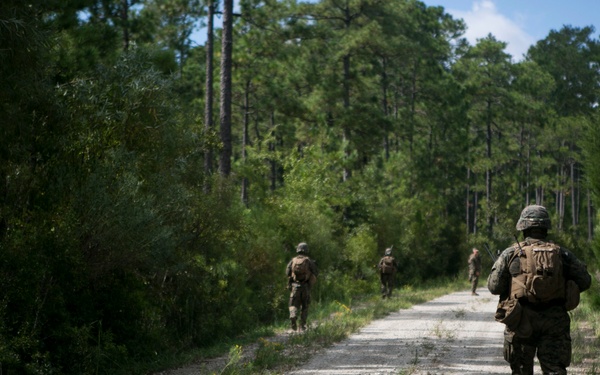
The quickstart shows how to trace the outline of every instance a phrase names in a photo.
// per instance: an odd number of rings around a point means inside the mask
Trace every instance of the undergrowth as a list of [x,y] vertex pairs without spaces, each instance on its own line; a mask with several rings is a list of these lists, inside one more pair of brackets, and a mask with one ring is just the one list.
[[570,313],[571,317],[572,359],[572,365],[580,368],[584,368],[586,375],[600,375],[600,288],[597,283],[592,283],[591,289],[581,294],[581,304]]

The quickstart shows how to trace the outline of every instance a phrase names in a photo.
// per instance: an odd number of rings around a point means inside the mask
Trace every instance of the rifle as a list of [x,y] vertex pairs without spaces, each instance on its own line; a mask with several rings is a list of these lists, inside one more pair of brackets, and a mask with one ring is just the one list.
[[525,253],[524,252],[521,246],[519,241],[518,240],[517,235],[514,235],[514,237],[520,250],[520,254],[521,256]]
[[484,247],[491,258],[492,258],[494,264],[495,263],[497,259],[498,258],[494,256],[490,249],[488,244],[486,243],[484,243]]

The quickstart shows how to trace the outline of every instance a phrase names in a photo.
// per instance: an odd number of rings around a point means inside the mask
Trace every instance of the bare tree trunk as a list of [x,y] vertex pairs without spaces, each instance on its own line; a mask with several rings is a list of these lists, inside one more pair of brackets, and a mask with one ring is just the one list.
[[[251,84],[249,80],[246,83],[244,98],[243,128],[242,145],[242,159],[244,163],[247,161],[247,148],[246,148],[249,143],[249,134],[248,130],[249,126],[249,93]],[[249,182],[246,176],[242,177],[241,195],[241,199],[243,203],[247,208],[248,205],[248,192]]]
[[409,151],[409,157],[412,162],[414,155],[413,153],[414,149],[413,140],[414,142],[415,121],[416,111],[417,89],[417,63],[415,60],[412,70],[411,82],[410,103],[410,113],[408,123],[409,129],[408,133]]
[[[555,209],[557,213],[557,215],[559,214],[560,204],[560,198],[559,193],[560,195],[560,190],[557,186],[557,189],[555,193],[556,198],[555,199]],[[556,183],[558,187],[560,184],[560,167],[558,167],[556,173]],[[559,224],[559,223],[556,224],[558,230]]]
[[274,156],[269,160],[270,164],[270,190],[273,191],[276,189],[277,172],[277,168],[275,156],[275,136],[274,132],[275,126],[275,115],[273,110],[271,113],[270,120],[271,136],[274,140],[269,141],[269,153]]
[[123,47],[124,51],[127,51],[129,47],[130,42],[129,33],[129,22],[128,18],[129,6],[129,0],[122,0],[121,15],[122,22],[123,38]]
[[573,161],[570,165],[570,178],[571,198],[571,202],[572,210],[571,214],[572,218],[572,225],[574,230],[577,231],[578,219],[578,201],[576,191],[577,191],[575,183],[576,173],[575,168],[575,164]]
[[[395,86],[393,93],[394,100],[393,107],[393,116],[394,120],[398,120],[399,119],[400,99],[400,94],[398,85]],[[396,153],[399,152],[399,141],[397,132],[394,132],[394,150]]]
[[[582,206],[583,208],[582,201],[582,193],[581,182],[581,178],[579,175],[575,184],[577,193],[576,202],[577,209],[576,212],[576,224],[579,229],[581,214]],[[578,229],[578,233],[581,231]]]
[[473,200],[474,200],[473,207],[473,234],[477,234],[477,226],[478,206],[478,195],[479,195],[477,191],[474,191],[474,195]]
[[[386,119],[389,115],[388,104],[388,78],[386,68],[387,70],[387,61],[386,57],[382,57],[382,83],[381,81],[382,87],[382,101],[383,113]],[[385,129],[383,143],[385,160],[389,160],[390,155],[389,136],[387,129]]]
[[593,212],[592,205],[591,194],[589,189],[587,189],[587,217],[588,221],[587,225],[588,233],[588,242],[592,243],[593,237]]
[[223,7],[223,19],[221,67],[220,110],[220,135],[223,146],[220,157],[219,166],[220,174],[225,177],[229,176],[231,172],[232,140],[231,131],[231,125],[232,71],[232,53],[233,37],[232,33],[233,17],[233,0],[224,0]]
[[[213,65],[214,55],[214,28],[213,24],[214,20],[214,13],[215,9],[213,0],[209,0],[208,6],[207,25],[206,58],[205,96],[204,126],[205,138],[208,137],[211,132],[214,125],[213,122],[213,97],[214,93],[213,86],[213,79],[214,69]],[[211,146],[206,146],[204,154],[204,171],[205,175],[204,184],[204,192],[207,193],[210,191],[210,176],[212,175],[213,167],[213,151]]]
[[[350,78],[350,56],[346,54],[343,58],[343,84],[344,88],[343,99],[343,104],[345,111],[349,110],[350,106],[350,86],[349,82]],[[351,138],[349,127],[345,119],[343,126],[344,154],[345,152],[346,159],[349,159],[351,152],[349,148],[350,136]],[[345,164],[343,171],[343,181],[347,181],[351,176],[351,171],[349,167]]]
[[467,168],[466,191],[465,209],[466,229],[466,234],[468,238],[470,231],[471,227],[470,220],[470,168]]
[[529,146],[529,142],[527,142],[526,161],[526,177],[525,175],[526,180],[525,184],[526,194],[526,206],[530,205],[530,190],[531,168],[531,151]]
[[[490,168],[486,168],[486,195],[487,215],[488,229],[490,235],[493,230],[493,219],[491,210],[492,190],[492,172]],[[492,104],[489,100],[487,103],[487,111],[486,132],[486,156],[489,162],[491,162],[492,156],[492,132],[491,109]]]
[[[343,107],[345,111],[348,111],[350,107],[350,55],[346,53],[343,57]],[[351,153],[349,146],[351,137],[350,130],[346,120],[344,120],[343,127],[344,152],[347,160]],[[345,29],[349,31],[352,20],[348,3],[347,1],[344,11],[344,19]],[[343,171],[343,181],[347,181],[351,176],[351,171],[346,162]]]
[[564,193],[561,189],[559,192],[559,222],[558,229],[562,231],[564,228],[565,201],[565,197]]
[[556,194],[557,196],[557,203],[556,201],[558,217],[557,230],[562,232],[564,225],[563,227],[564,219],[564,193],[562,188],[564,179],[564,168],[561,166],[558,171],[558,189]]

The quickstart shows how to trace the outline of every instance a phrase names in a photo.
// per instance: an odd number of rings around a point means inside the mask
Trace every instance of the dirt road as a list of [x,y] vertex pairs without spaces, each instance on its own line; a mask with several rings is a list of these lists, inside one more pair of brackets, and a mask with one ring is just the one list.
[[502,358],[502,349],[503,325],[493,321],[493,313],[496,307],[497,297],[490,294],[486,289],[479,288],[479,296],[473,296],[467,291],[450,294],[406,310],[401,310],[388,316],[384,319],[375,321],[344,341],[335,345],[321,354],[316,356],[300,369],[290,373],[295,375],[306,374],[408,374],[507,374],[510,370]]
[[[453,293],[414,307],[394,313],[383,319],[374,321],[344,341],[333,346],[322,353],[317,355],[299,369],[287,374],[293,375],[324,374],[330,375],[379,374],[414,375],[482,374],[490,375],[509,374],[510,368],[503,358],[502,350],[503,332],[504,326],[493,319],[498,297],[490,294],[487,288],[478,288],[479,296],[471,296],[470,291]],[[570,374],[584,374],[586,370],[572,366],[568,370]],[[542,374],[537,359],[535,365],[535,374]]]
[[[416,305],[409,309],[398,311],[371,323],[345,340],[316,354],[307,362],[294,370],[285,372],[290,375],[377,375],[384,374],[407,375],[420,375],[481,374],[490,375],[509,374],[510,370],[502,355],[503,325],[494,321],[493,316],[497,302],[497,297],[490,294],[487,288],[478,288],[479,296],[471,296],[470,291],[452,293],[423,304]],[[207,362],[171,371],[160,373],[160,375],[181,375],[214,374],[216,368],[222,369],[226,358],[222,358],[214,363]],[[585,374],[585,369],[569,367],[569,374]],[[535,374],[542,374],[536,359]]]

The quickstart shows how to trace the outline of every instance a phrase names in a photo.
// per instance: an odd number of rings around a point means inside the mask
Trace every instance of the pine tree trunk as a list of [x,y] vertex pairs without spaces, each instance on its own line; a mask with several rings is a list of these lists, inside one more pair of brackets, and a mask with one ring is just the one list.
[[526,206],[530,205],[530,190],[531,184],[530,186],[531,172],[531,151],[529,146],[529,142],[527,142],[526,161],[526,187],[525,185],[526,191]]
[[572,221],[573,230],[577,231],[578,219],[578,201],[576,191],[577,191],[575,183],[576,175],[575,167],[575,163],[570,163],[570,179],[571,199],[572,213],[571,211]]
[[274,111],[271,112],[270,121],[271,135],[272,139],[269,143],[269,151],[271,155],[273,155],[269,161],[270,165],[270,191],[274,191],[276,187],[277,173],[277,168],[275,156],[275,143],[276,145],[275,138],[275,116]]
[[[214,32],[213,28],[214,14],[214,5],[213,0],[209,0],[208,8],[207,23],[206,59],[205,95],[204,127],[205,139],[209,136],[213,127],[213,97],[214,93],[213,86],[213,75],[214,69],[213,65],[214,53]],[[210,179],[213,169],[213,151],[211,146],[206,146],[204,154],[204,172],[205,176],[204,183],[204,192],[206,193],[210,191]]]
[[587,216],[588,242],[592,243],[593,238],[593,211],[592,206],[591,193],[589,189],[587,189]]
[[[381,78],[382,94],[382,107],[384,116],[387,120],[389,114],[388,105],[388,78],[386,68],[387,70],[387,61],[385,57],[382,57],[382,74]],[[386,128],[384,131],[383,148],[384,146],[384,157],[386,161],[389,160],[390,155],[389,138],[389,134]]]
[[557,228],[558,231],[562,231],[563,227],[564,219],[564,193],[562,188],[564,180],[564,168],[561,166],[558,171],[558,189],[556,194],[557,196],[556,203],[556,207],[558,215],[558,219]]
[[128,18],[129,10],[129,0],[122,0],[121,18],[122,23],[123,37],[123,50],[126,51],[128,50],[130,42],[129,39],[129,22]]
[[[491,210],[492,190],[492,171],[489,167],[486,171],[486,197],[487,211],[488,233],[491,234],[493,230],[493,218]],[[488,100],[487,107],[487,111],[488,117],[486,123],[486,154],[487,160],[491,162],[492,156],[492,130],[491,109],[492,103]]]
[[232,50],[233,38],[232,34],[233,14],[233,0],[224,0],[223,7],[223,19],[221,69],[220,106],[220,137],[223,144],[219,162],[219,166],[220,174],[225,177],[229,176],[231,172],[232,140],[231,131],[231,121],[232,75]]
[[471,230],[470,217],[470,168],[467,168],[466,189],[465,211],[466,228],[466,232],[467,238],[469,235]]
[[[343,99],[343,105],[345,110],[348,111],[350,107],[350,82],[349,84],[350,76],[350,56],[346,54],[343,58],[343,84],[344,88]],[[351,136],[349,127],[345,118],[343,126],[343,136],[346,159],[349,159],[351,152],[349,148],[350,138]],[[351,171],[347,164],[345,165],[343,171],[343,181],[347,181],[351,176]]]
[[[247,80],[246,84],[244,96],[244,104],[243,123],[242,146],[242,159],[245,165],[247,159],[247,147],[249,143],[249,130],[248,132],[249,124],[249,94],[251,83]],[[243,204],[247,207],[249,202],[248,193],[249,183],[248,179],[245,175],[242,179],[241,194],[241,199]]]
[[478,192],[476,191],[474,192],[473,203],[473,234],[477,234],[477,227],[478,199]]
[[410,105],[410,111],[408,123],[409,128],[408,133],[409,153],[409,157],[411,161],[414,159],[414,135],[415,125],[416,111],[417,89],[417,62],[414,62],[414,66],[412,68],[411,80]]

